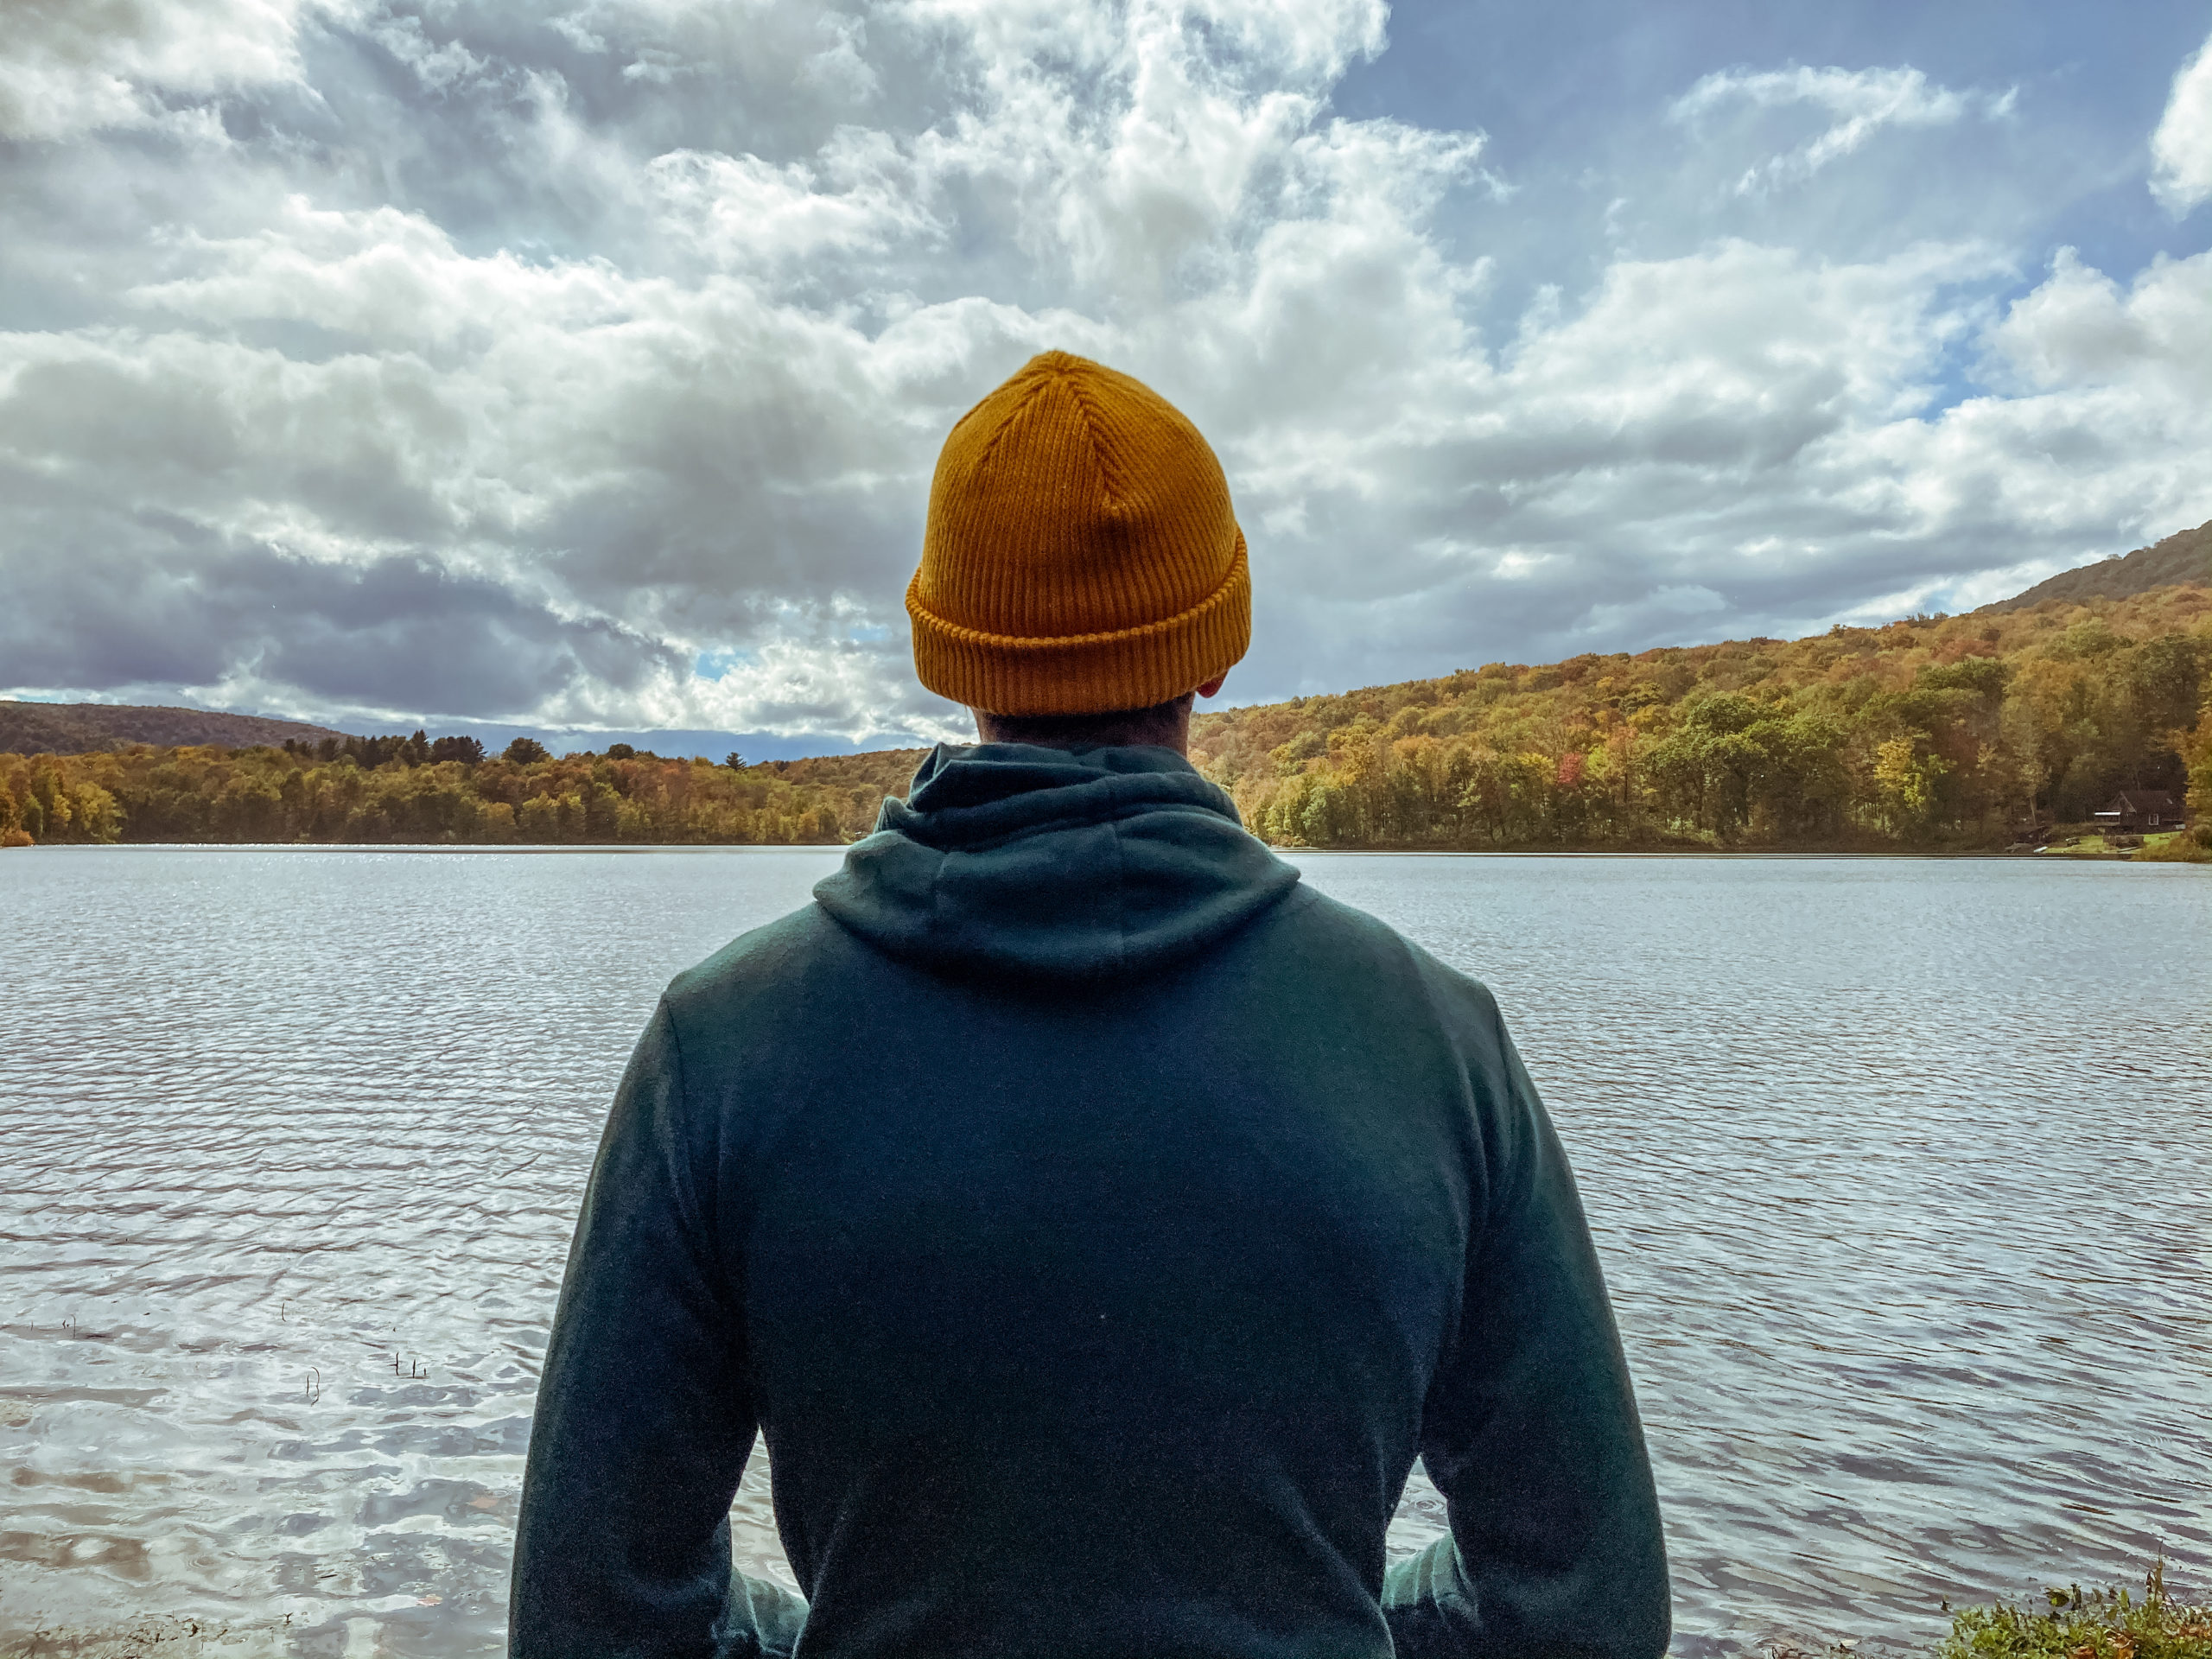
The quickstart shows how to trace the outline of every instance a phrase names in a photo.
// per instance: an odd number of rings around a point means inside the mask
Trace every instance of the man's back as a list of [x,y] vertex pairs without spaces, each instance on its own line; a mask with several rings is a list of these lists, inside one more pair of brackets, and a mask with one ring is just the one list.
[[[1666,1644],[1665,1573],[1647,1465],[1609,1311],[1567,1166],[1486,993],[1369,918],[1317,895],[1239,829],[1224,798],[1164,749],[1058,752],[989,746],[940,757],[809,908],[744,938],[672,985],[625,1083],[586,1206],[548,1363],[518,1558],[515,1649],[528,1653],[749,1651],[795,1633],[732,1593],[723,1517],[757,1423],[769,1441],[781,1533],[809,1601],[800,1650],[829,1655],[1378,1655],[1403,1651],[1656,1655]],[[1417,1452],[1449,1499],[1455,1536],[1384,1580],[1383,1534]]]

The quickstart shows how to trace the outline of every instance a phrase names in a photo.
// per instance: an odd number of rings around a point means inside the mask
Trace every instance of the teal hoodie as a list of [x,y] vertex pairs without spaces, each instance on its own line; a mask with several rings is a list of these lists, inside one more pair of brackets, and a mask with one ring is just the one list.
[[[1229,798],[1172,751],[984,746],[938,749],[805,909],[741,938],[668,988],[620,1087],[583,1203],[541,1383],[517,1542],[510,1646],[518,1657],[768,1654],[848,1659],[1066,1655],[1071,1659],[1383,1659],[1395,1654],[1653,1658],[1669,1639],[1661,1522],[1628,1376],[1569,1166],[1488,993],[1369,917],[1322,897],[1242,829]],[[758,1429],[772,1457],[777,1522],[806,1600],[732,1573],[727,1512]],[[1451,1534],[1386,1571],[1385,1533],[1416,1454],[1448,1501]]]

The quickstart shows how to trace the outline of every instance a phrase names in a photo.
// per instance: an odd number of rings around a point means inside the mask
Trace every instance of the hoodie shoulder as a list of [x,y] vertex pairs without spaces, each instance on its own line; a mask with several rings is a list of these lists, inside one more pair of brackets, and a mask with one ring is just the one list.
[[679,1027],[700,1019],[724,1020],[767,999],[780,1001],[803,991],[828,965],[846,963],[859,954],[849,935],[830,920],[818,903],[810,903],[779,918],[738,936],[704,960],[677,975],[665,988],[664,1000]]
[[1494,1014],[1495,1002],[1484,982],[1446,963],[1381,918],[1301,883],[1292,903],[1283,907],[1282,922],[1304,936],[1308,949],[1326,949],[1335,955],[1356,958],[1371,969],[1395,976],[1411,976],[1428,988]]
[[1287,932],[1287,947],[1335,965],[1349,994],[1425,1005],[1432,1018],[1465,1056],[1486,1062],[1497,1055],[1506,1040],[1502,1016],[1493,994],[1483,982],[1445,963],[1380,918],[1301,884],[1278,912],[1278,925]]

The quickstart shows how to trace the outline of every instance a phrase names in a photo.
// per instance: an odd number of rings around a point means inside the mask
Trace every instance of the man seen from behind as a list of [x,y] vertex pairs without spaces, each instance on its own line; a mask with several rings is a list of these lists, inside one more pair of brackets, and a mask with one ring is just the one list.
[[[510,1643],[518,1659],[771,1655],[812,1659],[1384,1659],[1395,1654],[1657,1659],[1670,1630],[1661,1524],[1628,1374],[1569,1165],[1489,993],[1364,914],[1322,897],[1242,827],[1231,801],[1184,757],[1193,694],[1212,694],[1249,640],[1250,569],[1220,465],[1192,423],[1141,383],[1077,357],[1045,353],[957,423],[939,459],[909,609],[921,683],[975,710],[981,744],[938,747],[804,910],[744,936],[670,985],[624,1077],[583,1203],[542,1379],[517,1543]],[[728,1512],[758,1431],[772,1462],[776,1521],[805,1600],[733,1572]],[[1448,1502],[1449,1535],[1390,1566],[1384,1535],[1416,1456]]]

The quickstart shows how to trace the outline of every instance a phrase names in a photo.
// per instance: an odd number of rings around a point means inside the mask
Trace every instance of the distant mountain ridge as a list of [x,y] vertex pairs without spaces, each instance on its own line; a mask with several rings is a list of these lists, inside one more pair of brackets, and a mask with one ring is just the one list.
[[[1465,670],[1440,678],[1198,715],[1189,753],[1198,771],[1229,791],[1247,828],[1274,844],[1465,850],[1614,849],[1971,850],[2043,844],[2056,825],[2088,825],[2119,791],[2184,792],[2200,823],[2212,818],[2212,587],[2182,582],[2118,600],[2052,601],[2005,615],[1920,616],[1786,641],[1766,638]],[[0,848],[60,842],[548,844],[842,844],[868,833],[921,757],[913,748],[791,760],[658,757],[623,741],[552,759],[539,744],[499,756],[389,736],[329,744],[171,748],[140,745],[73,755],[0,753]],[[2156,855],[2212,860],[2212,833]]]
[[0,753],[93,753],[139,742],[168,747],[192,745],[216,745],[229,748],[280,744],[288,738],[307,741],[345,735],[332,729],[304,722],[180,707],[0,701]]
[[[346,735],[310,723],[178,707],[85,703],[55,704],[0,700],[0,753],[91,753],[143,742],[163,747],[213,744],[232,749]],[[1985,615],[2029,609],[2046,601],[2118,601],[2171,586],[2212,586],[2212,520],[2141,549],[2060,573],[2013,596],[1983,606],[1970,614]],[[874,771],[922,751],[892,750],[773,763],[811,769],[802,774],[810,782],[842,782],[847,772],[874,781]],[[652,745],[652,734],[633,734],[639,747]],[[705,734],[687,733],[674,735],[693,741]]]
[[2123,599],[2169,585],[2212,585],[2212,521],[2128,553],[2064,571],[2016,595],[1980,607],[1974,614],[1999,613],[2030,608],[2050,600],[2080,603],[2092,599]]

